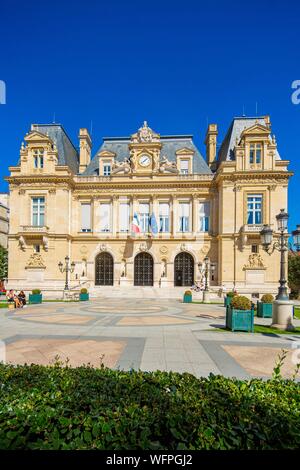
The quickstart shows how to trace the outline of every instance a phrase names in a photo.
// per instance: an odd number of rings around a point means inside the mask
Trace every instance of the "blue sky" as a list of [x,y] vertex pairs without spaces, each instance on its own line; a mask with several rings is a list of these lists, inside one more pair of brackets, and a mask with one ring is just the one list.
[[127,135],[134,132],[146,118],[153,129],[162,134],[192,133],[201,152],[205,153],[203,142],[208,121],[219,125],[219,142],[223,138],[233,117],[242,115],[243,109],[248,116],[256,115],[256,102],[259,115],[270,114],[280,153],[284,159],[291,159],[291,169],[296,172],[291,181],[289,196],[290,230],[300,221],[298,198],[300,184],[300,105],[291,104],[292,82],[300,78],[299,18],[300,3],[290,1],[253,1],[249,3],[224,1],[204,2],[193,0],[178,1],[174,0],[126,1],[117,0],[74,2],[64,0],[47,2],[33,1],[22,2],[11,0],[2,3],[0,37],[0,79],[5,81],[7,89],[7,104],[0,106],[0,157],[0,192],[8,188],[2,177],[8,174],[8,166],[16,164],[22,139],[32,123],[49,123],[55,120],[63,125],[76,146],[79,127],[93,127],[93,150],[97,151],[103,136]]

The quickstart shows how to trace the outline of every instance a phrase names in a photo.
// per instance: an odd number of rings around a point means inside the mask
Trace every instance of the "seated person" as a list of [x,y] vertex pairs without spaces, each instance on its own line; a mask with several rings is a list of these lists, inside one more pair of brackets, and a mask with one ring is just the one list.
[[26,296],[23,290],[18,294],[18,298],[19,300],[23,307],[24,306],[26,305]]
[[22,308],[23,306],[19,299],[17,295],[15,294],[13,298],[15,305],[16,308]]
[[15,290],[11,289],[7,292],[6,297],[8,302],[14,302],[14,291]]

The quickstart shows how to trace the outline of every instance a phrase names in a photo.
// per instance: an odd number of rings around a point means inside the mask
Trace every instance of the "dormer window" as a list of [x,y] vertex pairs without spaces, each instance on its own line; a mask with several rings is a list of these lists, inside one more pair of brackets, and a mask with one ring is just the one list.
[[261,164],[262,156],[262,147],[261,143],[251,143],[250,146],[250,164],[260,165]]
[[34,167],[34,168],[39,169],[45,168],[44,167],[44,149],[33,149]]
[[111,172],[111,163],[110,161],[108,162],[103,162],[103,176],[110,176]]
[[180,174],[188,174],[189,172],[189,160],[181,159],[180,162]]

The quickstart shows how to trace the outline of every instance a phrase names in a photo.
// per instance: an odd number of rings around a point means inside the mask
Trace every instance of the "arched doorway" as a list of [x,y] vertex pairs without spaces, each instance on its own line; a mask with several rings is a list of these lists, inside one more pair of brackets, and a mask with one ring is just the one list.
[[181,252],[175,257],[174,264],[174,286],[192,286],[194,283],[194,260],[191,254],[185,252]]
[[148,253],[143,252],[137,255],[134,260],[134,286],[153,286],[153,260],[152,256]]
[[105,252],[97,255],[95,262],[95,285],[113,285],[114,275],[114,266],[113,257],[109,253]]

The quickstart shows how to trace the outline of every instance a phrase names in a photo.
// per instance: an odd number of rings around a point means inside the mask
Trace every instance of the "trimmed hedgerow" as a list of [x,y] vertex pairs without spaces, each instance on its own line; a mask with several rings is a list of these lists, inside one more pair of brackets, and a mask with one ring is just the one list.
[[282,380],[279,374],[269,381],[254,379],[247,381],[234,380],[218,376],[199,379],[187,373],[116,371],[106,368],[81,367],[77,368],[63,367],[58,364],[51,366],[14,366],[1,364],[0,369],[0,449],[105,449],[109,450],[158,449],[166,450],[197,449],[297,449],[300,445],[300,386],[298,382]]
[[231,302],[231,308],[239,310],[251,310],[251,302],[247,297],[243,296],[237,296],[234,296]]
[[261,302],[264,303],[273,303],[274,299],[273,295],[271,294],[264,294],[261,298]]

